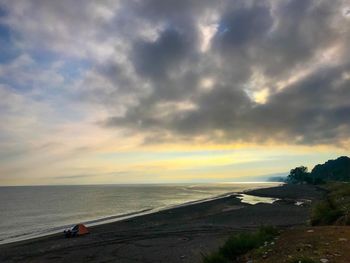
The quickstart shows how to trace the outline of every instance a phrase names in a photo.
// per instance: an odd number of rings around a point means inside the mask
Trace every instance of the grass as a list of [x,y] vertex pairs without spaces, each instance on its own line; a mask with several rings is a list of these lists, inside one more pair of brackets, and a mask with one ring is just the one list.
[[312,210],[311,217],[311,225],[329,225],[333,224],[350,225],[350,183],[331,183],[326,186],[328,192],[326,198],[315,205]]
[[334,223],[343,215],[342,211],[333,205],[331,201],[327,200],[323,201],[321,201],[316,204],[313,208],[311,218],[311,224],[314,225],[330,225]]
[[205,256],[204,255],[203,262],[204,263],[228,263],[229,261],[230,260],[225,257],[219,252],[215,252],[209,255]]
[[244,254],[253,249],[257,248],[261,246],[266,242],[271,241],[278,233],[277,229],[273,227],[260,227],[258,231],[251,233],[241,233],[231,236],[225,243],[222,247],[220,247],[218,251],[208,255],[204,256],[203,263],[224,263],[231,262],[240,256]]

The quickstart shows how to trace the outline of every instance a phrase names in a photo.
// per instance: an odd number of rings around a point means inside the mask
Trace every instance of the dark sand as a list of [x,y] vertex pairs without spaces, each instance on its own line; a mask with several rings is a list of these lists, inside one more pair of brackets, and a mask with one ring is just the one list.
[[282,227],[306,224],[310,210],[310,205],[299,206],[295,205],[290,201],[303,199],[316,200],[321,197],[322,192],[312,186],[296,185],[286,185],[284,186],[254,190],[246,193],[263,196],[286,198],[289,202],[279,202],[272,204],[262,204],[250,205],[241,203],[235,195],[211,201],[167,210],[122,221],[96,226],[90,228],[91,234],[76,238],[66,239],[60,234],[25,241],[2,245],[0,247],[0,262],[139,262],[165,262],[169,263],[176,262],[201,262],[202,255],[216,249],[233,233],[240,231],[253,229],[263,225],[272,225]]

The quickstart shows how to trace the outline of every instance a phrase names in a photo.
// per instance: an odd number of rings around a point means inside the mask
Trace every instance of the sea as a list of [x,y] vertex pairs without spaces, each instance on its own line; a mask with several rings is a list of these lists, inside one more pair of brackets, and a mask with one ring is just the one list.
[[90,185],[68,186],[22,186],[0,187],[0,244],[8,243],[42,236],[60,232],[74,224],[81,223],[91,226],[156,212],[162,210],[223,197],[235,193],[253,189],[274,186],[278,183],[217,183],[215,184],[202,184],[132,185]]

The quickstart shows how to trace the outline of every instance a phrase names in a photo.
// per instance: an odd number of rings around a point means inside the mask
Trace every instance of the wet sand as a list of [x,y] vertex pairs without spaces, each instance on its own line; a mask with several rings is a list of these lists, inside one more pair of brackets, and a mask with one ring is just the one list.
[[258,196],[273,197],[283,199],[272,204],[261,203],[253,205],[243,203],[234,195],[202,203],[175,208],[118,222],[101,225],[90,228],[90,234],[82,237],[67,239],[60,234],[13,243],[0,246],[0,262],[121,262],[125,263],[138,262],[165,262],[169,263],[176,262],[201,262],[202,255],[216,249],[233,233],[244,230],[252,230],[262,225],[272,225],[280,227],[286,227],[306,224],[310,210],[310,204],[296,206],[293,201],[300,200],[316,200],[322,197],[322,191],[311,186],[301,185],[286,185],[250,191],[245,193]]

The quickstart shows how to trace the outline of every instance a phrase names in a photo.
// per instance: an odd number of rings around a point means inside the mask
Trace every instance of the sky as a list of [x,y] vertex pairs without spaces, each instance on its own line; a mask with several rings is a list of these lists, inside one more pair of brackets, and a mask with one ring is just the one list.
[[0,0],[0,185],[175,183],[250,181],[260,181],[268,175],[285,174],[297,165],[307,165],[311,170],[314,165],[350,152],[350,2],[343,0],[215,0],[62,0],[58,1],[36,0]]

